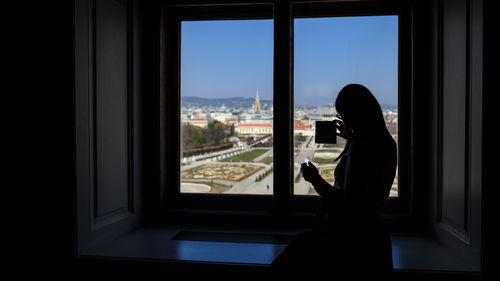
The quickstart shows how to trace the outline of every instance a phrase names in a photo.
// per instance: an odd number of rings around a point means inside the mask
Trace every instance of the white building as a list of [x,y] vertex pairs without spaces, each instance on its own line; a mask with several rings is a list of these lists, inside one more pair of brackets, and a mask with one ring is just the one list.
[[194,118],[190,119],[181,119],[182,124],[187,124],[198,127],[203,128],[207,128],[208,126],[208,121],[204,118]]
[[235,125],[235,132],[239,135],[264,135],[273,134],[273,124],[269,124],[255,123],[257,124],[249,123],[243,123],[245,124],[241,124]]
[[213,120],[218,121],[222,123],[225,123],[232,119],[233,117],[232,113],[228,112],[212,112],[214,113],[210,113],[210,118]]

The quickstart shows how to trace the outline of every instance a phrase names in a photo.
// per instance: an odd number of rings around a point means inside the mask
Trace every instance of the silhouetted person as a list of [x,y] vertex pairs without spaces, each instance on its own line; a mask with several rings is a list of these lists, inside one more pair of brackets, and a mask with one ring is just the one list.
[[319,226],[296,236],[283,252],[272,264],[274,274],[308,274],[325,275],[328,279],[333,280],[340,275],[373,277],[388,274],[392,269],[392,256],[390,236],[383,223],[380,213],[389,195],[395,175],[397,162],[397,153],[396,144],[387,129],[379,103],[367,88],[358,84],[351,84],[344,87],[339,93],[335,103],[339,120],[335,121],[339,136],[347,140],[345,148],[336,160],[340,160],[334,172],[335,181],[333,186],[324,180],[319,174],[317,169],[311,162],[303,163],[301,169],[304,179],[312,184],[322,199],[318,215],[323,221]]

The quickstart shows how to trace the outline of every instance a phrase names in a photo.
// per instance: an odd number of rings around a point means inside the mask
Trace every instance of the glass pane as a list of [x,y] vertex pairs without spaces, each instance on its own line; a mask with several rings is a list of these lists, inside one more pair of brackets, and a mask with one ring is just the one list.
[[186,193],[266,194],[272,194],[273,188],[273,20],[226,20],[222,21],[182,21],[181,46],[181,180],[180,191]]
[[[345,146],[345,140],[337,136],[337,144],[315,144],[315,126],[317,121],[334,119],[337,113],[334,106],[337,94],[346,85],[352,83],[362,84],[372,91],[382,107],[387,126],[397,143],[398,101],[398,16],[370,16],[366,17],[342,17],[294,19],[294,133],[295,145],[294,194],[299,195],[317,195],[311,184],[303,180],[300,170],[300,164],[306,161],[311,161],[318,167],[321,175],[333,185],[336,164],[335,160]],[[390,196],[398,196],[397,175]]]

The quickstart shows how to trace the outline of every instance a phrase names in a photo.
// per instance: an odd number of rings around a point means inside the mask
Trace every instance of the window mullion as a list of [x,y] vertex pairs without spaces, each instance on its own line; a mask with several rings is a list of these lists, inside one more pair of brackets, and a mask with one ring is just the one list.
[[161,27],[163,29],[161,41],[164,60],[160,63],[162,75],[160,91],[160,141],[162,149],[160,156],[161,173],[160,178],[161,192],[161,196],[163,203],[163,207],[171,208],[175,205],[180,179],[180,175],[178,167],[180,160],[180,156],[179,152],[180,146],[180,138],[169,138],[167,128],[171,128],[175,133],[175,135],[180,135],[180,97],[179,93],[180,81],[180,23],[175,17],[175,13],[165,8],[164,15],[164,20]]
[[273,207],[274,215],[279,218],[289,217],[291,210],[291,206],[293,191],[293,184],[292,180],[293,170],[293,102],[292,83],[293,29],[293,23],[291,15],[291,4],[287,1],[275,1],[274,6],[274,104],[274,155],[275,159],[274,174]]

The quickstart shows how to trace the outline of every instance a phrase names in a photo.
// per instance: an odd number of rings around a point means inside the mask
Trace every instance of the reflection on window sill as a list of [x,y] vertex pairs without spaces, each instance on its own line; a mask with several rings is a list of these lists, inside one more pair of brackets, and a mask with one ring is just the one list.
[[[151,226],[136,230],[110,242],[99,248],[89,249],[79,253],[82,257],[112,257],[130,259],[164,260],[186,262],[223,263],[239,265],[269,266],[272,262],[284,249],[290,240],[299,230],[224,228],[218,227],[207,227]],[[392,233],[391,238],[392,242],[393,264],[395,271],[454,271],[475,273],[479,271],[479,266],[468,264],[457,256],[447,250],[430,237],[412,233]]]

